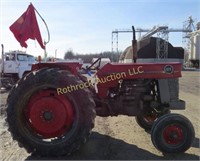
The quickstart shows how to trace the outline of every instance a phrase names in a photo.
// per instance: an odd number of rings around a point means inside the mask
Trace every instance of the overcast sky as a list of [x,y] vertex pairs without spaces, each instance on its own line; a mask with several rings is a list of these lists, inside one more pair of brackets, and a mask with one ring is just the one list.
[[[47,51],[49,56],[54,56],[56,49],[57,51],[57,56],[63,59],[64,53],[71,48],[76,53],[84,54],[87,53],[92,53],[106,51],[111,51],[111,36],[112,30],[119,29],[131,29],[131,26],[150,29],[156,25],[167,25],[171,28],[183,28],[183,22],[188,19],[189,16],[192,16],[196,22],[200,21],[200,0],[50,0],[32,0],[31,2],[43,17],[49,27],[51,39],[49,44],[47,44]],[[21,16],[23,12],[25,12],[31,0],[0,0],[0,43],[5,45],[5,51],[14,50],[22,50],[28,53],[36,56],[41,55],[44,53],[37,42],[33,40],[29,40],[27,49],[21,47],[9,29],[9,26]],[[131,44],[132,34],[128,33],[119,34],[119,50],[123,50]],[[182,33],[170,33],[169,36],[170,37],[169,41],[175,46],[182,46]],[[40,28],[43,40],[47,40],[47,31],[41,19],[37,16],[38,23]]]

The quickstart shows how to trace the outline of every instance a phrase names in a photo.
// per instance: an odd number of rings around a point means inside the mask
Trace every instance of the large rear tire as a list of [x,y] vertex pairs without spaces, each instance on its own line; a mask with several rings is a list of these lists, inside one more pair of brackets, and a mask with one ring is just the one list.
[[188,149],[189,149],[194,139],[195,134],[194,129],[191,123],[186,117],[179,114],[166,114],[158,119],[153,126],[151,132],[151,139],[155,147],[159,150],[164,153],[179,153],[184,152]]
[[95,112],[95,105],[90,92],[87,88],[75,90],[70,92],[69,91],[64,94],[57,94],[57,88],[64,88],[83,83],[79,79],[67,71],[56,69],[49,69],[47,68],[36,71],[34,71],[22,78],[12,89],[7,100],[7,120],[9,127],[9,131],[11,132],[13,139],[18,141],[19,145],[25,148],[29,152],[33,152],[41,156],[58,156],[68,154],[70,154],[79,148],[87,139],[91,132],[91,130],[94,126]]

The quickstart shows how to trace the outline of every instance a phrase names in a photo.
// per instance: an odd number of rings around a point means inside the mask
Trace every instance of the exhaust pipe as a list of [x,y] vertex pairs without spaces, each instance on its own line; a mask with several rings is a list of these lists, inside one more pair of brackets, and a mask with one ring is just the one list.
[[133,62],[136,63],[137,57],[137,41],[135,35],[135,30],[134,26],[132,26],[133,34],[132,46],[133,58]]

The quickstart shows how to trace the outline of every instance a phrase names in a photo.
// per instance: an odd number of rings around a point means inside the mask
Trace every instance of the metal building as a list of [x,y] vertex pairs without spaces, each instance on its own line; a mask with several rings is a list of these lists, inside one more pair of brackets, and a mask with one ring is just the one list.
[[195,67],[199,67],[200,55],[200,22],[197,23],[196,31],[192,32],[190,35],[191,44],[190,45],[190,50],[191,48],[189,56],[190,66]]

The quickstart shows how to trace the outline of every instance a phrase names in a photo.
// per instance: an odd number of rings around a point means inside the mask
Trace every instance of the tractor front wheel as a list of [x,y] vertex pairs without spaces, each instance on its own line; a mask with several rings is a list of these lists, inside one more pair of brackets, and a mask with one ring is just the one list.
[[141,128],[143,128],[143,129],[148,131],[151,130],[152,127],[155,121],[160,117],[171,112],[170,111],[169,109],[165,109],[162,111],[158,112],[153,109],[152,110],[151,108],[147,110],[142,114],[135,117],[136,121]]
[[179,114],[166,114],[158,119],[154,124],[151,131],[151,139],[155,147],[159,150],[164,153],[179,153],[184,152],[188,149],[189,149],[193,141],[195,134],[194,129],[190,121],[185,117]]

